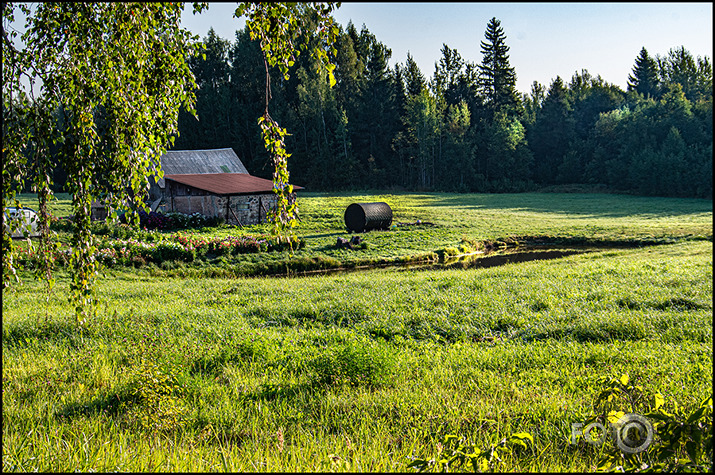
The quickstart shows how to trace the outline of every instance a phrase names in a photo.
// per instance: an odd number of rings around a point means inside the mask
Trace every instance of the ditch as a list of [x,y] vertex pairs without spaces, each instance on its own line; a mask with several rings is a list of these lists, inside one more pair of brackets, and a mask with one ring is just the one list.
[[378,269],[394,269],[400,271],[459,269],[488,268],[510,264],[534,261],[559,259],[570,255],[601,251],[607,249],[613,249],[613,246],[603,247],[580,247],[574,246],[566,247],[555,245],[543,245],[520,245],[516,247],[505,249],[480,251],[428,261],[389,262],[355,266],[308,270],[277,274],[266,275],[262,277],[303,277],[321,275],[330,275]]

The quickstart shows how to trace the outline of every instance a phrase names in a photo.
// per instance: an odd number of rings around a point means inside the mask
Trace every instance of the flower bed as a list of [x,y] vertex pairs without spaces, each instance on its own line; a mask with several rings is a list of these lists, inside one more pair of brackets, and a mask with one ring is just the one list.
[[[157,212],[152,212],[138,211],[139,223],[138,228],[142,230],[156,230],[165,231],[185,229],[190,228],[217,227],[225,222],[224,218],[216,217],[207,217],[198,213],[194,213],[190,215],[176,212],[172,212],[164,214]],[[92,224],[94,234],[116,234],[117,232],[131,235],[133,230],[131,227],[127,226],[127,218],[126,214],[122,214],[118,217],[120,222],[119,227],[108,222],[98,221]],[[60,219],[52,217],[51,228],[56,231],[73,232],[73,221],[71,217],[62,218]]]
[[[167,261],[175,261],[192,262],[198,259],[208,259],[221,256],[234,256],[242,254],[265,252],[285,249],[286,245],[273,242],[266,236],[231,236],[224,238],[207,238],[189,234],[176,233],[159,237],[160,241],[156,242],[147,242],[133,238],[125,239],[99,238],[96,244],[97,251],[96,256],[97,260],[108,266],[138,266],[151,262],[158,264]],[[18,260],[20,264],[28,268],[36,268],[38,255],[35,248],[18,248]],[[66,265],[69,261],[69,257],[72,251],[70,247],[65,247],[56,251],[54,259],[57,264]],[[301,246],[300,240],[296,248]]]
[[270,246],[268,240],[264,237],[259,238],[254,236],[231,236],[221,239],[208,239],[192,235],[186,235],[177,233],[173,239],[185,248],[195,250],[197,254],[203,256],[207,254],[220,255],[233,255],[260,252],[273,250],[273,246]]

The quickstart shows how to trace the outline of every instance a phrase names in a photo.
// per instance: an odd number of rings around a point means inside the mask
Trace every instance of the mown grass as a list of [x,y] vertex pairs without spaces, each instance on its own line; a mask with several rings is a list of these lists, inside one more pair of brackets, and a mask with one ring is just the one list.
[[[554,196],[533,194],[529,196],[445,195],[421,198],[404,195],[392,205],[398,222],[431,221],[438,226],[365,234],[369,243],[379,242],[377,236],[405,236],[386,253],[455,246],[455,239],[493,239],[514,234],[582,238],[597,227],[610,240],[655,238],[672,244],[628,249],[611,249],[557,259],[486,268],[434,270],[385,269],[326,276],[286,278],[157,278],[145,270],[109,269],[98,284],[102,302],[97,319],[79,332],[66,299],[69,284],[64,270],[59,270],[55,292],[46,300],[42,284],[24,276],[22,284],[3,291],[3,471],[332,471],[406,471],[411,457],[433,457],[444,434],[456,434],[484,447],[516,431],[534,435],[534,447],[507,455],[497,469],[515,471],[592,471],[600,450],[588,444],[570,445],[571,425],[592,416],[598,377],[628,374],[646,388],[662,391],[669,409],[676,403],[691,409],[712,392],[712,241],[712,205],[700,200],[664,201],[626,197],[593,197],[608,211],[599,216],[585,196]],[[354,201],[388,201],[382,196],[315,196],[304,204],[303,236],[341,233],[334,217],[309,225],[309,213],[333,214]],[[470,212],[477,225],[462,217],[462,207],[485,199]],[[450,206],[424,205],[422,199],[453,200]],[[491,216],[490,227],[475,219],[483,214]],[[379,245],[366,249],[380,256]],[[661,224],[643,227],[650,219]]]

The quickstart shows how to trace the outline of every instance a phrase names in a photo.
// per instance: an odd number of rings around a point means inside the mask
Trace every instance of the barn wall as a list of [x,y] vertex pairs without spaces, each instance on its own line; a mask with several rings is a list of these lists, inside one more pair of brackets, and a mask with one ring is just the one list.
[[108,212],[107,208],[103,205],[97,204],[92,204],[90,217],[91,221],[105,221],[108,216]]
[[187,214],[197,213],[209,217],[225,217],[226,204],[227,198],[215,195],[205,195],[201,196],[191,195],[175,196],[171,198],[170,208],[172,211]]
[[220,196],[208,194],[202,196],[192,195],[171,197],[169,210],[186,214],[198,213],[210,217],[218,216],[224,218],[228,224],[238,224],[236,217],[242,225],[258,224],[266,221],[267,211],[276,205],[276,197],[274,193],[263,194]]
[[234,215],[240,220],[241,224],[256,224],[265,222],[268,210],[275,206],[276,202],[275,194],[270,193],[266,194],[242,195],[231,196],[229,205],[233,213],[229,212],[229,216],[228,223],[236,224]]

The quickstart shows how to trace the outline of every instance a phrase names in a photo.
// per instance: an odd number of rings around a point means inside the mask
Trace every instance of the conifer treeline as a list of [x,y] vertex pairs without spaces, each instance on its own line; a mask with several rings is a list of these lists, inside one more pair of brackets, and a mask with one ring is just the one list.
[[[337,84],[332,88],[308,55],[299,56],[287,82],[277,72],[271,73],[271,115],[292,134],[288,140],[291,181],[312,190],[398,189],[473,192],[514,192],[567,184],[603,185],[615,191],[664,196],[712,197],[712,66],[708,58],[695,58],[683,47],[671,49],[665,56],[650,56],[644,47],[637,57],[625,91],[582,69],[567,82],[556,76],[548,88],[534,81],[529,95],[516,92],[516,70],[509,64],[508,47],[500,21],[494,18],[488,23],[481,47],[483,58],[479,65],[465,60],[446,44],[429,80],[408,53],[406,61],[389,67],[391,51],[364,26],[359,32],[352,23],[340,31],[335,59]],[[265,70],[260,50],[245,31],[238,31],[233,42],[217,37],[212,29],[206,38],[205,58],[190,58],[200,88],[197,94],[198,121],[183,112],[174,149],[233,148],[252,174],[270,178],[272,169],[259,135],[257,120],[265,106]]]

